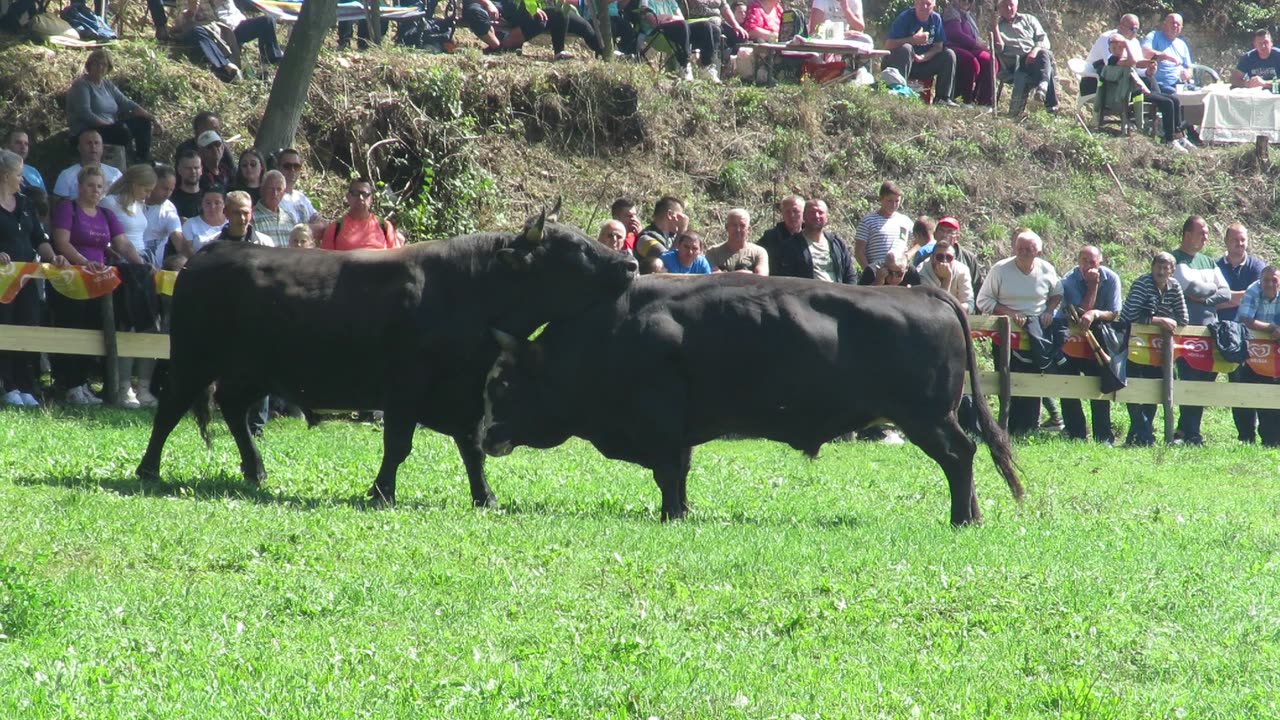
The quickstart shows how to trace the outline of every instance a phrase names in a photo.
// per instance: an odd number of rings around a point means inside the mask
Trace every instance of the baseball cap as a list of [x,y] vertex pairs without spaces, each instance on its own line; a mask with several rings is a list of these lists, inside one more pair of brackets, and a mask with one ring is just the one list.
[[219,143],[223,140],[215,130],[206,130],[198,136],[196,144],[201,148],[206,147],[214,143]]
[[956,230],[960,230],[960,223],[955,217],[947,216],[938,220],[937,227],[949,227]]

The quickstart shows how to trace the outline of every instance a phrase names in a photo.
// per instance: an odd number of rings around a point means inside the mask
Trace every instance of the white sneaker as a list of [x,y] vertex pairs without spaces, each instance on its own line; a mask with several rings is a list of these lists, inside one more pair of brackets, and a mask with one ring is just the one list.
[[682,71],[682,80],[687,81],[693,81],[693,71],[691,65],[685,65]]
[[145,407],[155,407],[158,403],[158,399],[150,392],[148,387],[144,385],[139,387],[136,392],[136,397],[139,403]]
[[1182,140],[1178,139],[1171,142],[1169,146],[1176,151],[1185,154],[1189,152],[1186,147],[1182,144]]
[[135,393],[134,389],[130,386],[122,386],[119,390],[117,396],[118,406],[126,409],[138,409],[142,406]]
[[719,69],[714,62],[710,65],[706,66],[705,71],[709,80],[715,84],[721,84]]
[[896,430],[892,429],[888,429],[885,433],[882,443],[888,445],[903,445],[905,441],[901,434]]
[[40,407],[41,403],[39,401],[33,394],[27,393],[21,393],[21,397],[26,407]]
[[3,397],[5,404],[17,407],[22,407],[26,404],[18,390],[14,389],[6,393]]
[[1197,147],[1187,139],[1185,137],[1175,140],[1175,142],[1188,152],[1197,150]]

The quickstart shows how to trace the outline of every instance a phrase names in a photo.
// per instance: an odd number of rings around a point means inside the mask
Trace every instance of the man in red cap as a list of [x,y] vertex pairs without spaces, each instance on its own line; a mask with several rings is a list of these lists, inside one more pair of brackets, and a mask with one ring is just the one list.
[[934,250],[937,241],[945,239],[950,242],[956,256],[956,260],[962,263],[969,269],[969,273],[972,280],[972,296],[975,298],[984,278],[980,275],[977,259],[973,253],[962,247],[960,241],[961,237],[959,220],[951,216],[945,216],[938,220],[934,232],[935,240],[921,247],[912,259],[912,264],[918,267],[922,263],[931,255]]

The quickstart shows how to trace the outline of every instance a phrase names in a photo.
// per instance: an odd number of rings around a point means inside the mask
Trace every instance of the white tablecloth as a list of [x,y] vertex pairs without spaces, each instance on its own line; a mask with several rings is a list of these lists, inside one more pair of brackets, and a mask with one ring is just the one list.
[[1280,143],[1280,96],[1264,90],[1238,88],[1229,90],[1211,90],[1203,93],[1203,117],[1200,123],[1200,137],[1204,142],[1219,143],[1253,143],[1258,136],[1268,136],[1271,143]]

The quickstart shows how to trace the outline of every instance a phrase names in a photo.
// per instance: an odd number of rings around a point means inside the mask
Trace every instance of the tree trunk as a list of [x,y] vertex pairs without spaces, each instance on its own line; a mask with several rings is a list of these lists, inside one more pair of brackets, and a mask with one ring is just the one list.
[[[604,49],[603,60],[608,63],[614,59],[615,42],[612,34],[611,19],[609,13],[609,0],[595,0],[597,30]],[[619,12],[623,12],[620,7]]]
[[380,45],[382,41],[381,0],[364,0],[366,7],[366,14],[369,36],[369,42],[373,45]]
[[313,0],[303,4],[298,20],[294,26],[283,58],[277,69],[256,141],[255,147],[266,154],[292,145],[298,128],[319,53],[330,29],[334,27],[337,16],[337,0]]

